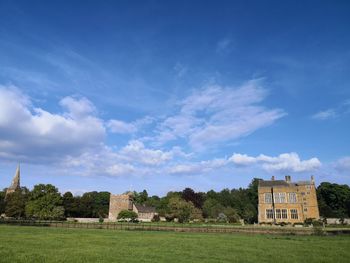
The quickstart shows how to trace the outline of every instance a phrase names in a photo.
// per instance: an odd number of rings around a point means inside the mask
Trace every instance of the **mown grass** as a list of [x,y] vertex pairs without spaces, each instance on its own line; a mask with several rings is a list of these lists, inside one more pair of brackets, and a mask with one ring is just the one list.
[[110,230],[76,229],[13,226],[0,225],[0,262],[130,262],[253,262],[305,262],[309,263],[316,262],[349,262],[350,254],[350,236],[279,236],[257,235],[231,234],[185,233],[138,231],[118,231]]

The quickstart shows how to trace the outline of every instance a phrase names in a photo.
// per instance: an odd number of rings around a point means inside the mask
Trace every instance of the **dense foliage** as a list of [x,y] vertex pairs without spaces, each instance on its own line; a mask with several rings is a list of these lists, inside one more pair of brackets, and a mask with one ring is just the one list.
[[332,184],[327,182],[323,182],[318,186],[317,191],[318,202],[321,215],[328,218],[341,218],[350,217],[350,187],[347,185]]
[[65,215],[68,217],[78,217],[93,218],[106,217],[108,216],[109,206],[110,192],[98,192],[94,191],[92,192],[87,192],[80,196],[75,196],[70,192],[66,192],[63,196],[63,203],[65,210]]
[[[176,219],[180,222],[210,220],[235,223],[242,219],[246,222],[250,223],[257,222],[257,217],[258,195],[257,191],[259,179],[254,178],[247,188],[231,189],[224,189],[218,192],[211,190],[207,192],[195,192],[192,188],[187,188],[182,191],[176,192],[168,192],[165,196],[161,197],[155,195],[149,196],[146,190],[139,192],[134,192],[134,201],[138,204],[142,204],[155,207],[160,216],[164,217],[169,221]],[[85,193],[81,196],[73,196],[72,192],[67,192],[62,195],[59,193],[57,188],[52,185],[47,185],[39,184],[31,191],[24,187],[17,191],[9,195],[5,198],[6,189],[0,192],[0,214],[4,213],[8,216],[18,218],[60,219],[66,217],[86,217],[103,218],[108,216],[110,192],[98,192],[94,191]],[[350,189],[348,185],[342,185],[323,182],[317,187],[317,194],[321,216],[329,218],[332,217],[343,218],[350,217]]]
[[123,210],[121,211],[120,211],[117,217],[117,219],[127,219],[132,221],[136,219],[137,219],[138,216],[136,212],[128,210]]
[[64,218],[64,209],[62,205],[62,199],[60,194],[57,188],[50,184],[45,185],[40,183],[39,185],[35,185],[33,190],[29,193],[29,200],[25,207],[25,211],[26,217],[30,218],[45,219],[45,220],[52,219],[59,219]]

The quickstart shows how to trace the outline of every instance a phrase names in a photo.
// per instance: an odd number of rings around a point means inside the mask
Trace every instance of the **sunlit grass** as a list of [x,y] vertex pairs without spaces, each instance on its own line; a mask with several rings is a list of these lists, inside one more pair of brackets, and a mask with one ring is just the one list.
[[316,262],[348,262],[350,255],[350,236],[280,236],[231,234],[187,233],[136,231],[126,231],[83,229],[72,229],[56,228],[7,226],[1,225],[0,230],[0,262],[305,262],[309,263]]

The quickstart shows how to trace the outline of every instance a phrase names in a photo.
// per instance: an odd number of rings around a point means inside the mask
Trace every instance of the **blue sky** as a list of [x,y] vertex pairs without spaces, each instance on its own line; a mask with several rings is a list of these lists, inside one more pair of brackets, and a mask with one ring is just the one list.
[[132,189],[139,191],[146,189],[152,194],[160,194],[189,187],[199,190],[245,187],[254,177],[267,178],[289,174],[296,180],[308,179],[312,173],[318,182],[327,181],[350,184],[350,16],[350,5],[348,1],[252,1],[10,1],[0,0],[0,188],[8,187],[19,161],[22,167],[22,184],[31,187],[38,183],[53,183],[63,192],[69,190],[75,193],[96,190],[105,190],[117,193]]

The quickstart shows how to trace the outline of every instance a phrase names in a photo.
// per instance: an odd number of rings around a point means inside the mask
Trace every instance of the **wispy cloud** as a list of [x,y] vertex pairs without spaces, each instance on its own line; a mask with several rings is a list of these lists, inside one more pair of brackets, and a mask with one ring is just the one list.
[[313,115],[312,118],[318,120],[324,120],[336,118],[337,116],[335,109],[327,109],[329,110],[321,111]]
[[183,64],[178,62],[174,67],[174,71],[175,71],[177,77],[180,78],[181,78],[186,75],[188,71],[188,67],[184,65]]
[[236,88],[231,87],[211,86],[194,91],[191,95],[179,102],[180,107],[175,115],[166,118],[158,127],[158,134],[155,139],[159,144],[178,139],[186,139],[191,147],[196,150],[200,150],[226,141],[240,138],[246,136],[259,129],[272,124],[277,120],[286,115],[284,111],[280,109],[268,109],[260,105],[267,95],[267,90],[262,87],[259,80],[252,80]]
[[228,38],[224,38],[220,40],[219,40],[216,47],[216,52],[220,54],[227,54],[231,52],[233,48],[233,43],[232,39]]
[[132,122],[127,122],[120,120],[113,119],[108,121],[107,124],[106,124],[110,132],[114,133],[125,134],[131,134],[135,133],[145,126],[150,124],[154,122],[154,118],[147,116],[145,117]]
[[346,156],[346,157],[341,158],[335,162],[334,163],[333,165],[335,169],[339,171],[339,172],[346,173],[350,176],[350,156]]
[[311,116],[313,119],[318,120],[325,120],[334,119],[350,113],[350,100],[345,100],[347,101],[342,102],[339,106],[335,108],[331,108],[326,110],[320,111]]

